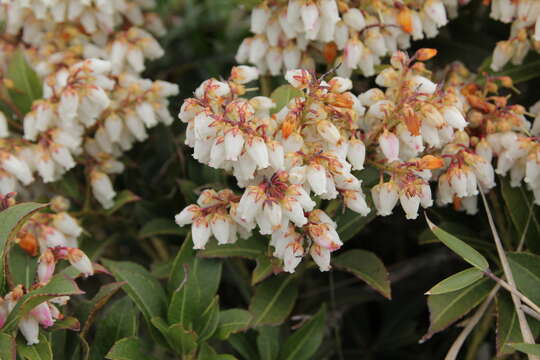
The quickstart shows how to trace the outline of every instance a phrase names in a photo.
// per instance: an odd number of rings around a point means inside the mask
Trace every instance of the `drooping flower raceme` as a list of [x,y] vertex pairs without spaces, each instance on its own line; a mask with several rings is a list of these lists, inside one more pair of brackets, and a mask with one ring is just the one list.
[[151,33],[162,34],[163,30],[158,18],[144,10],[153,6],[153,1],[113,1],[109,2],[73,0],[46,1],[36,0],[26,2],[8,1],[1,5],[0,17],[6,24],[5,36],[0,40],[0,62],[4,67],[18,56],[22,56],[35,70],[43,86],[43,98],[35,99],[29,112],[18,116],[13,120],[22,124],[22,131],[8,127],[3,114],[0,120],[0,183],[0,194],[16,191],[38,179],[45,183],[57,181],[68,171],[78,164],[84,165],[94,196],[104,208],[111,208],[115,194],[110,175],[123,172],[124,166],[119,159],[124,151],[130,150],[134,143],[147,139],[147,130],[161,123],[168,125],[173,121],[168,111],[167,97],[179,93],[176,85],[162,81],[151,81],[140,77],[146,59],[162,57],[163,51]]
[[358,120],[364,109],[354,95],[348,91],[351,87],[350,80],[336,77],[325,83],[306,70],[292,70],[285,76],[289,83],[305,95],[290,99],[289,104],[271,116],[271,110],[276,106],[270,98],[260,96],[249,99],[242,97],[246,90],[244,84],[257,77],[257,69],[240,66],[234,68],[228,81],[206,80],[195,92],[196,97],[186,100],[178,117],[187,124],[186,144],[194,149],[194,157],[199,161],[212,167],[232,172],[241,188],[245,189],[243,195],[235,197],[229,189],[218,193],[208,190],[201,194],[197,206],[192,205],[183,210],[175,219],[179,225],[193,223],[192,232],[195,248],[202,248],[213,233],[220,244],[236,241],[236,231],[245,237],[257,226],[259,233],[272,236],[271,244],[275,247],[275,255],[284,260],[284,270],[293,271],[308,250],[324,271],[329,268],[329,254],[342,245],[330,217],[315,206],[313,195],[329,200],[342,197],[349,208],[364,215],[370,212],[361,188],[361,181],[350,171],[363,168],[365,147],[358,135]]
[[[436,37],[439,28],[448,22],[448,17],[457,16],[458,1],[427,0],[406,2],[364,0],[360,1],[338,0],[297,0],[283,1],[265,0],[251,11],[251,31],[254,35],[244,40],[238,50],[236,58],[237,62],[254,64],[263,73],[278,75],[292,69],[301,68],[314,70],[316,62],[322,59],[330,66],[340,64],[337,71],[340,76],[349,77],[354,70],[366,76],[375,75],[375,66],[379,64],[382,57],[393,54],[397,49],[405,49],[409,47],[411,38],[415,40]],[[469,1],[459,1],[463,4]]]
[[530,50],[540,51],[540,2],[533,0],[491,0],[490,16],[494,19],[506,23],[511,23],[510,35],[507,40],[499,41],[494,49],[491,67],[494,71],[498,71],[509,62],[515,65],[521,64]]

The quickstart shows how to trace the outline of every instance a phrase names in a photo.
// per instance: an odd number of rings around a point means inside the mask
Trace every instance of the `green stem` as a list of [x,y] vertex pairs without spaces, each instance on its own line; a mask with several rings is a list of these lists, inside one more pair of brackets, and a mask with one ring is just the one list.
[[260,79],[261,89],[261,93],[263,96],[270,97],[270,96],[272,92],[272,80],[270,76],[268,75],[262,75]]

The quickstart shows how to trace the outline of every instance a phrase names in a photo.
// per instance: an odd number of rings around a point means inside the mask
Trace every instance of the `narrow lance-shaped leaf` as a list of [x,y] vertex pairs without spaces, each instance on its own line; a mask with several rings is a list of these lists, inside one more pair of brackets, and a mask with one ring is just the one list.
[[264,326],[258,328],[257,345],[258,350],[259,354],[261,360],[275,360],[279,354],[280,346],[280,327],[274,326]]
[[484,273],[476,268],[468,268],[449,277],[443,280],[430,289],[426,294],[429,295],[433,295],[442,294],[459,290],[472,284],[481,279]]
[[291,312],[298,295],[298,291],[297,286],[292,277],[288,276],[278,276],[264,282],[256,287],[255,294],[251,300],[249,308],[250,313],[253,315],[252,326],[267,325],[277,325],[282,323]]
[[7,69],[7,78],[13,82],[13,88],[9,89],[9,94],[13,102],[22,113],[24,114],[28,113],[31,109],[33,101],[42,98],[42,84],[34,70],[30,67],[25,58],[24,53],[20,48],[13,55]]
[[518,290],[536,304],[540,306],[540,256],[529,253],[524,253],[511,252],[507,253],[508,261],[512,271]]
[[469,312],[487,297],[494,285],[490,279],[483,279],[471,285],[458,291],[437,295],[430,295],[428,298],[428,305],[430,313],[430,327],[427,333],[422,340],[427,340],[434,334],[443,330]]
[[148,360],[151,358],[141,352],[141,347],[140,340],[135,337],[128,337],[117,341],[111,349],[107,354],[105,358],[112,360]]
[[150,274],[146,269],[139,265],[131,262],[117,262],[109,260],[103,260],[104,265],[112,272],[117,281],[122,281],[127,283],[122,287],[139,308],[148,324],[150,329],[151,334],[155,340],[163,344],[166,343],[159,333],[150,324],[152,317],[162,317],[165,312],[167,301],[165,292],[159,281]]
[[350,272],[365,282],[370,286],[387,298],[391,299],[391,292],[388,272],[380,259],[376,255],[369,251],[354,249],[355,250],[350,250],[336,257],[332,263],[336,268]]
[[319,310],[316,315],[307,322],[289,338],[285,343],[279,357],[280,360],[306,360],[311,359],[321,345],[326,327],[326,307],[324,304]]
[[217,337],[222,340],[226,340],[230,335],[238,332],[243,331],[248,328],[250,323],[252,319],[252,315],[248,311],[241,309],[228,309],[220,312],[219,323],[217,331]]
[[461,240],[438,227],[429,220],[426,215],[427,224],[440,241],[467,262],[478,269],[484,271],[488,269],[489,265],[485,257],[473,248]]
[[517,350],[524,353],[531,355],[540,356],[540,344],[536,344],[518,343],[514,343],[512,344],[508,344]]

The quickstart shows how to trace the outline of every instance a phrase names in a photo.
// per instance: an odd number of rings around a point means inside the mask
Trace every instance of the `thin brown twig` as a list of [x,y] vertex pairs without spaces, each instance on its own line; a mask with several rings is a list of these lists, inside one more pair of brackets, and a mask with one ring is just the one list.
[[[518,296],[513,276],[506,254],[499,236],[487,201],[482,189],[480,189],[480,194],[482,198],[494,240],[504,273],[509,283],[507,284],[501,279],[497,281],[497,277],[489,271],[484,272],[491,277],[504,287],[510,291],[512,299],[518,319],[522,336],[525,343],[534,344],[535,341],[524,313],[521,308],[521,304],[520,297]],[[529,355],[529,360],[539,360],[538,356]],[[509,285],[508,287],[504,286]]]

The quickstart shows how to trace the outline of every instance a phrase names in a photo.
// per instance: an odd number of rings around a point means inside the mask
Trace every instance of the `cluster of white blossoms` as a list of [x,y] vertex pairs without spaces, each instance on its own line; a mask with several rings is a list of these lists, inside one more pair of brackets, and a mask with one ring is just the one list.
[[334,220],[320,208],[321,200],[340,200],[344,206],[364,216],[370,212],[357,172],[363,169],[365,163],[380,170],[380,182],[371,188],[370,196],[378,215],[387,217],[400,202],[407,219],[417,219],[420,208],[433,206],[432,185],[437,185],[436,202],[441,206],[449,204],[470,214],[477,213],[477,197],[480,191],[486,192],[495,186],[495,173],[505,175],[510,171],[512,186],[519,186],[523,179],[535,193],[536,202],[540,203],[540,146],[537,139],[526,134],[540,132],[540,120],[531,128],[520,105],[507,105],[508,97],[497,96],[498,87],[513,88],[509,77],[487,78],[484,86],[468,82],[469,74],[462,66],[455,65],[448,71],[444,86],[433,82],[423,62],[436,54],[435,49],[419,49],[412,58],[399,50],[390,58],[390,65],[379,73],[375,81],[380,88],[372,88],[356,96],[349,91],[353,85],[348,78],[334,77],[327,81],[308,70],[289,70],[285,77],[298,94],[281,109],[276,109],[272,99],[260,96],[245,98],[245,83],[257,79],[258,69],[245,66],[235,67],[228,81],[206,80],[195,92],[195,97],[184,101],[179,117],[187,125],[186,144],[194,149],[193,157],[202,163],[231,173],[244,191],[240,196],[229,190],[204,190],[196,205],[190,205],[176,216],[178,226],[192,224],[192,237],[195,249],[203,249],[213,235],[220,244],[235,243],[238,234],[246,239],[257,226],[259,234],[271,236],[270,245],[274,247],[274,256],[283,259],[283,270],[291,273],[308,252],[322,271],[330,269],[330,254],[342,245]]
[[[51,212],[36,213],[26,222],[16,235],[15,243],[30,256],[39,256],[35,279],[30,289],[25,288],[22,284],[13,284],[13,288],[4,298],[0,297],[0,331],[7,318],[18,302],[28,291],[37,289],[44,286],[50,281],[54,274],[57,262],[61,260],[68,260],[71,265],[85,277],[94,274],[94,269],[90,260],[78,247],[77,239],[83,231],[77,221],[67,213],[69,203],[64,197],[54,197],[51,202]],[[51,299],[38,305],[19,321],[19,329],[29,345],[39,343],[39,327],[47,328],[53,325],[57,319],[63,319],[63,314],[58,309],[69,301],[69,297],[64,296]],[[0,209],[4,209],[14,204],[14,199],[12,193],[5,196],[0,195]]]
[[[20,189],[20,185],[28,186],[38,177],[44,184],[60,180],[63,174],[79,164],[84,166],[92,187],[93,195],[104,208],[111,208],[116,194],[110,175],[123,172],[124,166],[119,158],[137,142],[147,139],[147,130],[161,122],[169,126],[173,119],[168,111],[168,97],[178,93],[177,85],[162,81],[153,81],[141,78],[140,74],[145,68],[145,59],[154,59],[163,56],[163,50],[150,32],[162,35],[163,27],[156,15],[143,11],[154,5],[154,1],[47,0],[30,0],[26,1],[2,1],[0,8],[0,20],[5,23],[5,33],[0,42],[0,63],[5,70],[13,57],[21,54],[35,71],[43,85],[43,97],[34,101],[28,114],[14,114],[14,123],[22,124],[22,128],[8,127],[4,114],[0,118],[0,193],[6,194]],[[23,90],[10,88],[15,92]]]
[[258,225],[260,234],[272,235],[271,243],[275,248],[275,255],[283,259],[285,270],[292,272],[307,250],[323,270],[329,269],[330,253],[342,245],[333,223],[327,214],[317,208],[310,194],[329,200],[341,197],[348,208],[365,215],[370,212],[361,189],[361,181],[350,172],[354,169],[363,169],[365,148],[359,136],[358,119],[363,109],[357,97],[348,91],[352,85],[350,80],[336,77],[327,82],[317,78],[307,70],[293,70],[287,73],[286,80],[303,94],[290,100],[287,106],[271,116],[271,110],[275,105],[271,98],[259,96],[250,98],[241,97],[245,92],[244,84],[259,77],[257,69],[245,66],[234,67],[229,81],[207,80],[195,92],[195,98],[187,99],[183,105],[179,117],[187,126],[186,144],[194,149],[194,157],[200,162],[215,168],[232,172],[241,188],[246,188],[241,198],[226,189],[216,194],[212,189],[202,193],[197,205],[188,206],[175,219],[180,226],[192,223],[192,236],[196,248],[203,248],[213,233],[220,244],[236,242],[236,231],[245,237]]
[[393,54],[398,49],[409,48],[411,39],[415,40],[436,37],[439,28],[448,23],[448,17],[456,17],[458,5],[469,2],[454,0],[421,0],[404,2],[388,0],[292,0],[288,1],[266,0],[252,10],[251,17],[251,32],[255,35],[244,40],[238,50],[236,57],[237,63],[250,63],[256,66],[262,74],[278,75],[288,70],[299,68],[314,70],[316,63],[323,62],[330,66],[341,64],[337,71],[338,76],[349,77],[355,70],[366,76],[375,75],[375,66],[380,64],[380,58]]
[[528,52],[532,49],[540,53],[540,2],[536,0],[492,0],[490,16],[494,19],[506,23],[511,23],[510,35],[508,40],[499,41],[494,50],[491,67],[494,71],[498,71],[502,68],[509,62],[515,65],[521,64]]

